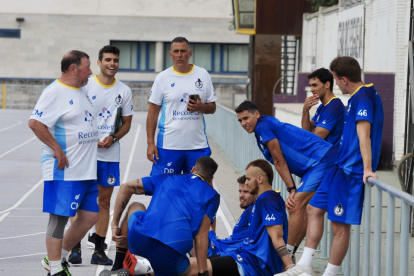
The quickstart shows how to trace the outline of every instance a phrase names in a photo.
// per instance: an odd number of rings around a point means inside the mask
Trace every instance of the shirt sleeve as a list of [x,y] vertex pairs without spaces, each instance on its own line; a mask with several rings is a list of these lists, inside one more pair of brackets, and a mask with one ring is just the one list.
[[207,206],[206,213],[206,214],[210,219],[212,223],[213,223],[216,217],[216,215],[220,202],[220,195],[216,193],[213,197],[209,202]]
[[215,91],[212,83],[211,76],[207,73],[206,72],[207,76],[206,91],[206,102],[204,103],[208,103],[217,101],[217,99]]
[[163,101],[164,94],[162,82],[160,75],[159,73],[155,79],[155,80],[151,89],[150,97],[149,98],[149,102],[161,106]]
[[49,90],[50,91],[44,91],[41,95],[36,105],[31,114],[30,119],[34,119],[42,123],[48,127],[48,128],[52,128],[56,123],[61,116],[61,110],[58,104],[59,103],[56,99],[56,94]]
[[169,174],[159,174],[161,175],[156,175],[142,178],[142,183],[145,191],[145,195],[153,195],[153,194],[155,191],[157,186],[165,180],[168,175]]
[[321,113],[319,118],[318,123],[315,123],[315,128],[317,127],[321,127],[326,129],[330,131],[335,127],[339,119],[335,111],[335,108],[333,107],[328,107],[324,109],[323,109]]
[[132,98],[132,93],[130,88],[128,87],[127,86],[122,109],[122,116],[128,116],[133,115],[134,112]]
[[372,121],[374,113],[374,105],[373,101],[369,98],[369,96],[365,94],[361,94],[355,99],[354,106],[354,112],[356,112],[355,117],[355,121],[364,120],[370,122],[372,125]]
[[262,219],[262,224],[266,226],[271,225],[282,225],[283,223],[283,211],[279,209],[276,203],[275,205],[275,202],[269,198],[264,198],[259,201],[259,204],[256,203],[256,213],[258,210],[260,214]]
[[262,122],[256,125],[256,130],[255,128],[256,135],[260,141],[263,144],[271,140],[276,139],[277,139],[277,137],[275,133],[269,124],[265,121]]

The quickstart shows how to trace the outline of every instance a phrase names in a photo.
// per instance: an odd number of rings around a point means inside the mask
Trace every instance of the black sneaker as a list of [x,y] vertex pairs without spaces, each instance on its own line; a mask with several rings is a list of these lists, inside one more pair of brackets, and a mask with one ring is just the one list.
[[102,251],[98,250],[94,250],[91,260],[91,264],[104,265],[112,265],[113,263],[113,261],[107,257],[107,256],[103,250]]
[[[59,272],[52,275],[53,276],[67,276],[68,274],[64,271],[66,270],[63,270],[59,271]],[[50,273],[47,275],[50,276]]]
[[101,276],[129,276],[130,274],[128,270],[124,268],[122,268],[115,271],[104,270],[98,275]]
[[81,250],[81,246],[80,241],[74,248],[73,247],[69,256],[68,261],[73,264],[80,264],[82,263],[82,259],[81,254],[82,254]]
[[[95,248],[96,237],[96,233],[91,234],[93,235],[88,234],[88,245],[91,247]],[[104,243],[103,250],[106,250],[108,246],[106,243]]]

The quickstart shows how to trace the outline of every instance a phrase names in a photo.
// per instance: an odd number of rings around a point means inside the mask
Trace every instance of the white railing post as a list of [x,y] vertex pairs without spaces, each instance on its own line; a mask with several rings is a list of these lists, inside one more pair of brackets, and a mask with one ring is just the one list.
[[382,213],[382,192],[383,191],[376,187],[375,192],[375,204],[374,221],[375,219],[374,226],[374,241],[373,247],[374,245],[373,252],[373,275],[381,275],[381,239]]
[[395,197],[394,197],[390,194],[388,194],[387,199],[387,222],[386,245],[386,276],[393,276],[394,274],[394,235],[395,213]]

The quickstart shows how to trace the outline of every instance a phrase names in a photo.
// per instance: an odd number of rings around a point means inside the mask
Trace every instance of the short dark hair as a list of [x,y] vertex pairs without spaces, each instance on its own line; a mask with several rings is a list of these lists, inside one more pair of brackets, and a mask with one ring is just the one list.
[[238,178],[237,179],[238,184],[245,184],[246,180],[246,176],[244,175]]
[[172,45],[172,44],[176,42],[177,43],[181,43],[186,42],[190,48],[190,44],[188,40],[184,37],[175,37],[171,42],[171,47]]
[[205,180],[209,180],[212,179],[218,167],[218,164],[210,157],[204,156],[199,158],[198,158],[195,164],[195,169],[201,173],[202,173],[205,178]]
[[249,101],[245,100],[247,101],[243,101],[235,110],[236,113],[240,113],[246,110],[250,113],[252,114],[257,110],[258,112],[258,108],[253,102]]
[[113,45],[107,45],[105,46],[99,50],[98,60],[102,61],[103,55],[103,53],[112,53],[119,56],[120,54],[120,49],[117,47]]
[[73,64],[77,67],[80,65],[82,58],[86,58],[89,59],[89,56],[84,52],[76,50],[72,50],[67,53],[64,56],[61,61],[61,69],[62,73],[63,73],[67,72],[72,64]]
[[362,81],[361,76],[361,68],[357,60],[351,57],[347,56],[339,56],[341,57],[337,57],[331,62],[330,66],[330,70],[336,74],[338,78],[340,78],[345,77],[349,79],[349,81],[356,83]]
[[267,161],[263,159],[259,159],[249,163],[246,168],[246,170],[250,167],[257,167],[261,169],[266,175],[268,179],[270,185],[272,185],[274,175],[273,172],[272,168],[268,161]]
[[329,70],[324,68],[321,68],[316,70],[310,74],[306,75],[309,80],[315,78],[319,79],[323,84],[326,84],[329,80],[330,84],[330,91],[333,91],[333,86],[334,82],[333,75]]

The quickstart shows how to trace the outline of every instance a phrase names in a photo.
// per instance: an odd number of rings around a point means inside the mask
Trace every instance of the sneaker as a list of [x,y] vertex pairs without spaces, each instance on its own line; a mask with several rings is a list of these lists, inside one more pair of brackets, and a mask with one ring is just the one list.
[[43,260],[42,258],[41,264],[44,269],[48,271],[50,271],[49,261],[48,260],[48,256],[46,256]]
[[[93,233],[91,236],[88,232],[88,245],[91,247],[95,248],[96,234],[97,233]],[[106,250],[108,246],[106,243],[104,243],[103,250]]]
[[68,261],[73,264],[80,264],[82,263],[82,259],[81,254],[82,254],[81,250],[81,246],[80,242],[73,248],[72,248],[71,252],[68,258]]
[[295,265],[290,269],[282,273],[275,274],[274,276],[278,276],[276,275],[283,276],[316,276],[316,274],[313,270],[311,266],[303,267],[299,265]]
[[[63,270],[59,271],[59,272],[52,275],[53,276],[64,276],[69,275]],[[50,276],[50,273],[48,273],[48,276]]]
[[[104,251],[102,251],[94,250],[91,260],[91,264],[106,265],[112,265],[113,263],[113,261],[107,257],[107,256]],[[117,275],[116,273],[115,275]]]
[[128,270],[124,268],[122,268],[115,271],[104,270],[98,275],[101,276],[129,276],[130,274]]
[[[58,273],[53,275],[53,276],[57,275],[72,276],[69,271],[68,268],[70,266],[64,257],[62,263],[62,267],[63,269]],[[41,262],[42,265],[44,269],[48,271],[48,276],[50,276],[50,268],[48,258],[48,256],[46,256]],[[62,270],[64,274],[60,274],[62,273]]]
[[65,258],[63,258],[62,262],[63,272],[64,270],[66,274],[63,274],[67,276],[72,276],[69,271],[68,269],[70,266],[68,262]]
[[296,265],[296,259],[295,254],[292,254],[291,258],[294,265]]

